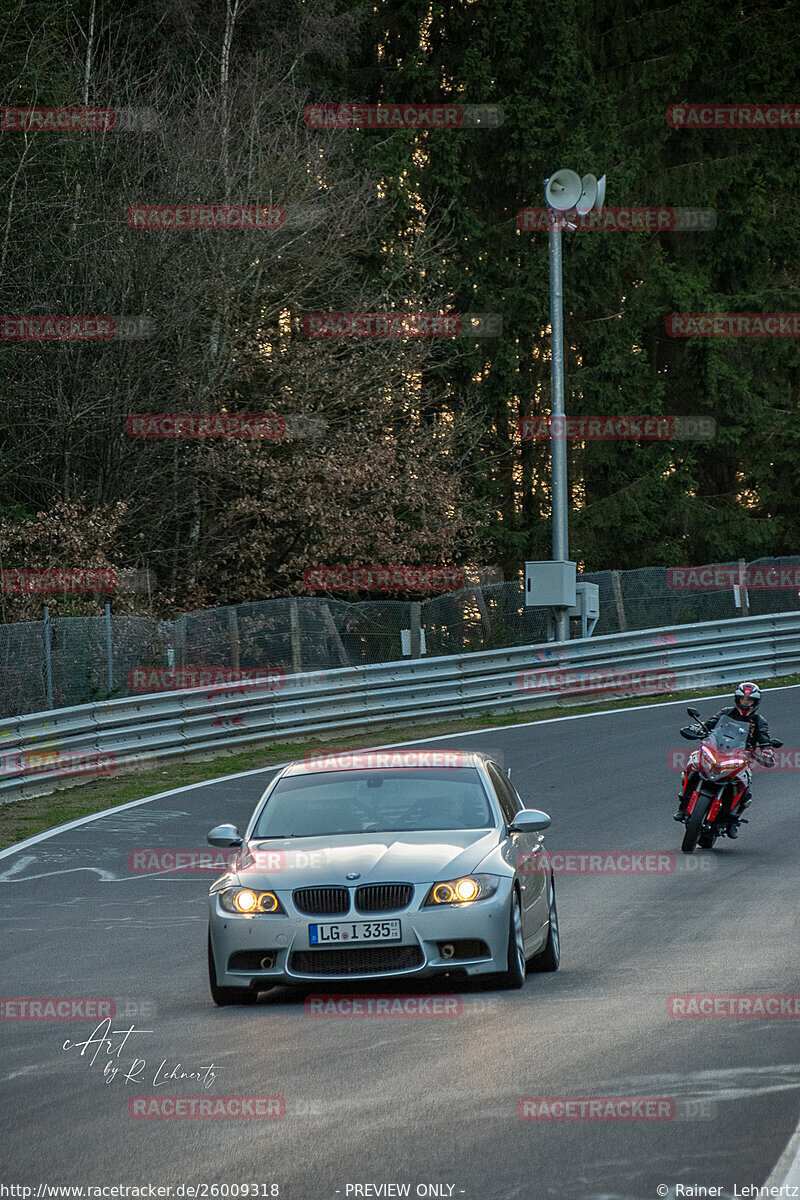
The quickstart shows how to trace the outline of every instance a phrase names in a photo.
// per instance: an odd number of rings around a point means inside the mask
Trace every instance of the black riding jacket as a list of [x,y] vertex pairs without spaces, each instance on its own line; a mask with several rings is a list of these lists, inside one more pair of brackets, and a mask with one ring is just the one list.
[[724,709],[705,722],[708,729],[713,729],[720,718],[726,716],[743,724],[749,724],[749,729],[747,744],[747,748],[768,745],[771,741],[766,720],[757,712],[750,714],[745,714],[735,706],[730,709]]

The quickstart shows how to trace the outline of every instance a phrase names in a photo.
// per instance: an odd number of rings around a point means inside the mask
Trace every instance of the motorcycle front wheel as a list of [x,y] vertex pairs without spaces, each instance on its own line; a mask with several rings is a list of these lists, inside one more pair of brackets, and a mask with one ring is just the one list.
[[701,794],[698,798],[694,809],[687,821],[681,848],[683,853],[692,853],[700,840],[704,820],[709,810],[712,798]]

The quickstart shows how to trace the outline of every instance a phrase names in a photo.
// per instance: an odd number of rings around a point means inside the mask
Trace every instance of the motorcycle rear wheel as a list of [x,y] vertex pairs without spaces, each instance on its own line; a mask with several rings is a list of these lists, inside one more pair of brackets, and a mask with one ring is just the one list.
[[700,795],[693,811],[686,823],[686,828],[681,847],[683,853],[692,853],[697,845],[701,835],[703,824],[711,803],[711,797]]

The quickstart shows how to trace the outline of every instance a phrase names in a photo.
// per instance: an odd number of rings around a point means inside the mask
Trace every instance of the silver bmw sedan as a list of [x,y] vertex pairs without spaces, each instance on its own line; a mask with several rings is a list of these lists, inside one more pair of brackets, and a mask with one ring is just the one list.
[[236,848],[231,867],[210,889],[208,956],[211,993],[216,1005],[255,1003],[258,993],[274,986],[447,975],[483,976],[494,987],[520,988],[528,967],[549,972],[559,968],[560,946],[553,875],[542,838],[551,818],[539,810],[526,808],[503,770],[488,756],[475,752],[389,749],[382,751],[347,751],[290,763],[271,781],[257,805],[243,838],[233,825],[219,825],[207,835],[211,846]]

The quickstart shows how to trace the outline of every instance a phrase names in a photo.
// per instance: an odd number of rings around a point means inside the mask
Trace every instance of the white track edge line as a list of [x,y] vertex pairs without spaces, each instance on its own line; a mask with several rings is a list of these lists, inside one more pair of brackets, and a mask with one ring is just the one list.
[[781,1156],[763,1186],[773,1188],[781,1188],[776,1194],[788,1196],[793,1194],[787,1188],[800,1186],[800,1126],[799,1124]]

